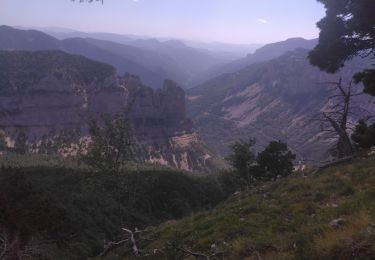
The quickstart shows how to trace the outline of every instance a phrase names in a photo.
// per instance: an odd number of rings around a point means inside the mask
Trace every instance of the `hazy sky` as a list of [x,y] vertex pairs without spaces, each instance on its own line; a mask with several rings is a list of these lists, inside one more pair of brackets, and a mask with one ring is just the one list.
[[310,39],[318,36],[318,30],[314,24],[324,16],[324,7],[315,0],[104,0],[104,6],[99,2],[89,4],[76,2],[69,0],[0,0],[0,24],[36,27],[56,26],[91,32],[109,32],[125,34],[145,35],[159,37],[181,38],[205,41],[214,41],[238,43],[267,43],[298,36]]

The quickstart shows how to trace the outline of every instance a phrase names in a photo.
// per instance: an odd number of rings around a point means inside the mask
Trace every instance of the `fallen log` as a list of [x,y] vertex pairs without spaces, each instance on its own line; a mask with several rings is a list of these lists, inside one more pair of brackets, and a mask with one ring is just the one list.
[[318,167],[312,174],[313,175],[314,175],[327,168],[339,165],[344,163],[349,162],[354,158],[353,156],[349,156],[330,162],[326,163]]

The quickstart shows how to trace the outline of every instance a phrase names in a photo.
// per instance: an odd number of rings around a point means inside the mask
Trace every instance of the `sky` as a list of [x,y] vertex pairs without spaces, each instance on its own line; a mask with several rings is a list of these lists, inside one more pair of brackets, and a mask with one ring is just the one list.
[[86,3],[81,3],[77,0],[0,0],[0,24],[12,26],[37,27],[62,27],[87,32],[106,32],[122,34],[129,34],[165,38],[172,38],[194,40],[209,42],[244,43],[267,43],[279,41],[294,37],[302,37],[309,39],[318,37],[319,31],[315,24],[326,14],[323,6],[315,0],[104,0],[104,5],[100,2]]

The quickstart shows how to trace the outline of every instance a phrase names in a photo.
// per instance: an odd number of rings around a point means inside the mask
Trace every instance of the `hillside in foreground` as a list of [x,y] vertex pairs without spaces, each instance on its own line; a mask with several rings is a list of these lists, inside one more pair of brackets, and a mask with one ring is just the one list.
[[[331,168],[315,175],[298,173],[285,179],[259,185],[247,192],[237,193],[227,200],[212,210],[193,215],[180,221],[170,221],[158,227],[149,233],[140,237],[138,247],[145,249],[142,253],[149,253],[154,260],[159,253],[160,259],[166,259],[166,254],[173,259],[182,259],[190,253],[202,254],[202,259],[375,259],[375,186],[375,157],[367,159],[359,159],[349,164]],[[208,258],[216,253],[215,257]],[[130,259],[129,255],[124,259]]]
[[179,219],[192,213],[211,208],[232,193],[234,189],[220,184],[218,175],[193,175],[170,168],[151,165],[130,164],[116,174],[108,171],[97,171],[79,162],[46,155],[1,155],[0,162],[0,260],[28,259],[79,260],[97,256],[103,251],[103,242],[121,238],[121,227],[127,227],[131,229],[155,226],[170,219]]

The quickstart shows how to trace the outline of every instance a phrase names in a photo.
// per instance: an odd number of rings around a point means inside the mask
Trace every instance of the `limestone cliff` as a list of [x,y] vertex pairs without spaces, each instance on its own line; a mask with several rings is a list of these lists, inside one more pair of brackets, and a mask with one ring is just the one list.
[[133,126],[136,137],[146,152],[145,157],[149,162],[172,166],[191,171],[206,171],[210,166],[211,155],[203,146],[198,135],[194,131],[191,121],[186,117],[185,108],[185,92],[172,81],[165,81],[163,88],[155,90],[142,84],[138,77],[132,75],[118,76],[112,66],[92,61],[80,56],[71,55],[58,51],[24,52],[10,52],[0,51],[0,126],[6,134],[10,147],[20,132],[26,133],[30,144],[40,144],[41,140],[55,136],[68,129],[76,131],[82,137],[87,135],[86,120],[90,117],[98,117],[104,113],[114,114],[126,112]]

